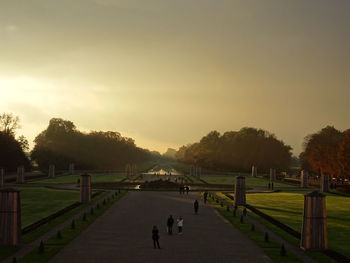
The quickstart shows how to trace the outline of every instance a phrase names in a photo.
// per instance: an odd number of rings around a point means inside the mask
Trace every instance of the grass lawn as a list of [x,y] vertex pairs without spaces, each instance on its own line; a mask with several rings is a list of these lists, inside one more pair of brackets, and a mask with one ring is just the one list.
[[[117,182],[125,178],[125,175],[119,173],[115,173],[97,174],[92,173],[91,175],[92,183],[96,182],[100,183]],[[61,176],[53,178],[49,178],[38,180],[33,181],[30,183],[43,183],[48,184],[52,183],[71,184],[77,183],[77,182],[80,177],[80,175],[67,175],[65,176]]]
[[[263,212],[279,220],[294,229],[300,232],[301,228],[303,209],[303,202],[304,198],[302,193],[271,193],[269,194],[247,194],[247,203],[254,206]],[[326,198],[327,203],[328,225],[329,240],[330,248],[347,256],[350,257],[349,245],[350,243],[350,198],[333,195],[328,195]]]
[[[207,175],[200,178],[210,184],[224,184],[233,185],[235,182],[235,177],[237,176],[229,176],[219,175],[221,176],[213,175]],[[265,179],[257,177],[246,176],[246,185],[249,187],[265,187],[267,188],[269,182]],[[274,187],[277,188],[296,188],[297,186],[282,183],[278,182],[274,182]]]
[[281,244],[279,244],[271,240],[268,242],[264,242],[264,233],[257,230],[253,231],[251,229],[251,224],[245,222],[241,223],[239,215],[233,216],[233,212],[226,211],[225,207],[222,207],[218,204],[213,201],[214,200],[209,199],[210,204],[218,210],[222,216],[224,216],[233,226],[237,228],[249,237],[253,241],[259,246],[263,249],[264,253],[274,262],[279,263],[277,262],[292,263],[301,263],[302,261],[298,259],[295,255],[288,251],[286,256],[281,256],[280,253]]
[[59,190],[51,189],[43,187],[24,187],[20,188],[21,192],[22,219],[22,227],[29,225],[49,215],[74,203],[74,202],[79,201],[80,195],[79,191],[65,190]]

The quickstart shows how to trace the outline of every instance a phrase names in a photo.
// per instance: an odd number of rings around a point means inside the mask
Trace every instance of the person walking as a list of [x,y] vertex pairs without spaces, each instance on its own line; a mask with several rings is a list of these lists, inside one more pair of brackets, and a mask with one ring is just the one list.
[[206,205],[208,194],[208,193],[209,192],[205,191],[204,196],[204,202]]
[[182,217],[180,216],[177,220],[178,234],[182,234],[183,224],[184,221]]
[[152,236],[154,248],[155,250],[158,246],[158,249],[160,249],[159,240],[159,231],[156,225],[154,225],[152,231]]
[[173,223],[174,225],[174,220],[171,214],[167,220],[167,226],[168,234],[171,235],[172,235]]
[[194,209],[196,215],[198,212],[199,204],[197,200],[195,200],[194,205]]

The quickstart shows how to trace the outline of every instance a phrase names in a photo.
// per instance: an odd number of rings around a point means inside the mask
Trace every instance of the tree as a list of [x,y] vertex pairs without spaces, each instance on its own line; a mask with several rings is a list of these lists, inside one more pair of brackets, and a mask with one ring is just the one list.
[[0,131],[2,131],[5,133],[15,135],[15,131],[19,128],[20,128],[19,119],[19,117],[14,115],[10,113],[4,113],[0,115]]
[[213,169],[244,171],[250,171],[252,165],[256,165],[262,170],[268,171],[269,168],[273,167],[279,169],[288,169],[291,158],[291,147],[279,140],[272,134],[264,130],[246,127],[238,131],[231,131],[225,132],[222,136],[218,131],[213,131],[206,135],[197,143],[181,147],[176,154],[176,158],[180,161]]
[[120,133],[112,131],[92,131],[88,133],[80,132],[76,127],[73,122],[57,118],[50,120],[48,127],[35,138],[35,145],[31,155],[33,160],[37,162],[41,168],[47,169],[50,164],[55,164],[58,169],[67,169],[69,163],[73,163],[81,169],[123,169],[127,163],[140,163],[154,157],[149,151],[137,147],[133,139],[121,136]]
[[338,157],[339,144],[342,138],[342,133],[338,130],[331,126],[327,126],[318,132],[307,136],[304,141],[304,152],[300,156],[302,160],[302,164],[305,168],[317,173],[321,172],[330,174],[335,176],[341,174],[342,170]]

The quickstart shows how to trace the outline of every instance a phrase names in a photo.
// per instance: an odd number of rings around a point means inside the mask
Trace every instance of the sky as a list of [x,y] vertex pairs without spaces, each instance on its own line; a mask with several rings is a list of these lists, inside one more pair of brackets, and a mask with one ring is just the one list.
[[138,146],[163,152],[169,147],[174,148],[197,141],[212,130],[221,132],[237,130],[247,126],[268,130],[293,148],[294,155],[300,154],[304,137],[319,130],[327,125],[333,125],[342,131],[350,127],[350,1],[344,0],[116,0],[1,0],[0,5],[0,113],[7,112],[20,117],[22,129],[17,132],[26,136],[32,145],[36,135],[46,128],[50,119],[56,117],[72,121],[81,131],[102,130],[118,131],[124,136],[133,138]]

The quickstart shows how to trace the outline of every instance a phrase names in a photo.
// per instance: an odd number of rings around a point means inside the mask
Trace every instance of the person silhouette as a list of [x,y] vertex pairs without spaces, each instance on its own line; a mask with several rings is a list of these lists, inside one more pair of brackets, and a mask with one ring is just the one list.
[[152,231],[152,235],[153,243],[155,250],[158,246],[158,249],[160,249],[159,240],[159,231],[156,225],[154,225]]
[[182,217],[180,216],[177,220],[178,234],[182,234],[183,224],[184,221]]
[[196,215],[198,212],[199,204],[197,200],[195,200],[194,205],[194,209]]
[[168,234],[171,235],[172,235],[173,223],[174,225],[174,220],[171,214],[167,220],[167,226]]

